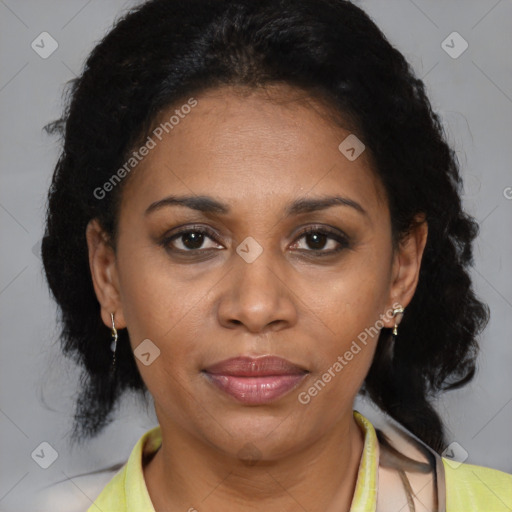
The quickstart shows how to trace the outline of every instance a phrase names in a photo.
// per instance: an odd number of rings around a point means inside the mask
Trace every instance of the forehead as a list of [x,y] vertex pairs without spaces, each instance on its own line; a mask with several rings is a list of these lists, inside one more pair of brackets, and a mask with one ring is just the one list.
[[163,110],[155,120],[153,131],[149,134],[154,146],[137,166],[123,193],[123,203],[136,201],[143,198],[145,202],[158,200],[165,192],[170,194],[215,195],[233,205],[251,197],[253,209],[259,203],[264,210],[269,199],[289,201],[292,196],[321,195],[336,192],[355,195],[378,208],[385,207],[383,187],[373,171],[371,156],[365,149],[357,159],[351,161],[340,151],[339,146],[351,133],[350,127],[337,124],[328,106],[298,90],[283,85],[261,90],[225,87],[209,91],[194,98],[196,105],[186,109],[187,99]]

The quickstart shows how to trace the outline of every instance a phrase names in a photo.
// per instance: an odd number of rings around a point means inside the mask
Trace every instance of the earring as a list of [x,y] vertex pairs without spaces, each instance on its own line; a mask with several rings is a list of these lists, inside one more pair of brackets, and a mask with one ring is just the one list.
[[[393,308],[393,312],[392,314],[393,318],[397,316],[396,315],[405,313],[404,312],[404,308],[400,305],[397,306],[399,307]],[[396,337],[398,333],[397,329],[398,327],[398,325],[395,319],[395,322],[392,333]]]
[[115,370],[116,366],[116,350],[117,346],[118,334],[116,328],[115,329],[114,315],[115,314],[111,313],[112,328],[111,331],[111,340],[112,340],[110,348],[113,353],[113,358],[112,363],[111,370],[112,374]]

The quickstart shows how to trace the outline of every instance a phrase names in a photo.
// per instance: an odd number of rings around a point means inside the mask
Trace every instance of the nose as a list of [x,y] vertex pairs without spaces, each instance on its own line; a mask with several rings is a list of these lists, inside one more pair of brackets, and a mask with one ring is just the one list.
[[249,263],[237,254],[233,255],[234,261],[234,266],[226,277],[218,308],[218,317],[221,325],[230,329],[241,328],[253,333],[265,334],[290,327],[296,323],[297,317],[296,296],[293,291],[293,283],[291,279],[291,270],[286,268],[286,262],[277,260],[270,250],[264,250],[255,261]]

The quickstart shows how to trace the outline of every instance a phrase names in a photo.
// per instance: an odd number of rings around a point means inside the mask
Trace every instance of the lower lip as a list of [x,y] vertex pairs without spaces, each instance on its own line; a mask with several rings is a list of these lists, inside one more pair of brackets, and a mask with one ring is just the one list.
[[255,405],[268,403],[276,400],[289,392],[296,387],[304,378],[307,374],[251,377],[244,377],[225,375],[212,374],[205,372],[207,379],[219,389],[242,403]]

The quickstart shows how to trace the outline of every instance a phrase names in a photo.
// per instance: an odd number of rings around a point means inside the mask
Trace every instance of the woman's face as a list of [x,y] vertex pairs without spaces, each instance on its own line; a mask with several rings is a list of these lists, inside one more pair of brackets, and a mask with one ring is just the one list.
[[[88,237],[94,284],[106,326],[111,326],[110,313],[115,312],[116,328],[127,327],[140,373],[154,399],[159,422],[163,429],[175,428],[226,453],[237,454],[250,442],[263,458],[271,459],[309,445],[351,414],[353,401],[368,371],[381,327],[395,325],[389,311],[398,301],[405,307],[413,295],[427,230],[417,231],[394,253],[392,247],[390,217],[384,189],[371,170],[368,151],[353,160],[351,149],[343,155],[338,146],[351,133],[336,126],[318,104],[295,101],[294,90],[283,86],[243,95],[228,87],[197,96],[197,105],[190,109],[173,108],[163,112],[160,121],[166,121],[179,109],[179,122],[158,137],[151,133],[154,146],[130,175],[121,201],[118,239],[115,256],[96,236],[96,223],[89,224]],[[226,359],[246,356],[254,358],[268,355],[283,358],[299,368],[296,373],[274,371],[274,376],[213,375],[205,370]],[[189,198],[189,205],[164,200],[172,196],[176,199]],[[330,200],[328,207],[314,202]]]

